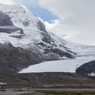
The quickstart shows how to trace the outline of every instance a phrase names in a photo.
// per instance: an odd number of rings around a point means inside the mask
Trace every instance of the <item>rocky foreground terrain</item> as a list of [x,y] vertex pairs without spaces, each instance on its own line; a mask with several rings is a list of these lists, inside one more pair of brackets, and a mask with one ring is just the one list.
[[48,84],[50,87],[54,85],[55,87],[59,84],[64,84],[62,85],[66,84],[70,84],[68,85],[73,84],[80,84],[78,85],[87,84],[85,85],[90,84],[95,84],[95,81],[87,78],[88,77],[83,76],[79,74],[69,73],[64,73],[58,72],[60,73],[49,72],[51,73],[35,73],[19,74],[4,74],[0,73],[0,81],[2,81],[7,83],[7,87],[19,87],[17,86],[21,87],[25,87],[23,86],[27,87],[29,85],[31,87],[47,87]]

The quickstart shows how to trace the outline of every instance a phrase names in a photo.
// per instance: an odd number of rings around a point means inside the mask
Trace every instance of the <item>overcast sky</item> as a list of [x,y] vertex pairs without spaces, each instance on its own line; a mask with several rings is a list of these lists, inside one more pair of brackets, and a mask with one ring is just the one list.
[[9,4],[21,4],[27,7],[28,10],[38,17],[40,17],[44,22],[48,31],[50,31],[62,37],[67,40],[78,43],[86,44],[91,45],[95,45],[95,0],[0,0],[0,3]]

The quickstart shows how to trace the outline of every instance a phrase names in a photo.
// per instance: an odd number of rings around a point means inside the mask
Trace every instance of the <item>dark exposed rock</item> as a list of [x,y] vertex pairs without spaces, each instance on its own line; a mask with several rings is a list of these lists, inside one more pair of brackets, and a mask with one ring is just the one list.
[[42,43],[37,43],[37,44],[42,46],[45,47],[46,45],[45,44],[41,42]]
[[9,37],[12,37],[21,39],[24,35],[20,35],[16,36],[13,35]]
[[0,44],[0,72],[5,73],[13,73],[14,72],[15,73],[24,68],[28,67],[30,65],[38,63],[44,60],[46,59],[40,54],[40,51],[39,54],[40,56],[34,52],[30,50],[28,50],[21,48],[12,46],[12,44],[8,43],[6,44]]
[[20,31],[20,34],[23,34],[23,29],[13,26],[9,26],[11,27],[0,27],[0,32],[12,33],[13,32]]
[[43,35],[42,41],[43,41],[50,44],[53,43],[54,43],[54,41],[48,33],[42,32],[42,37]]
[[[75,58],[76,53],[75,53],[71,51],[63,51],[59,48],[58,48],[56,44],[51,44],[51,46],[47,46],[47,45],[41,42],[42,43],[38,43],[35,45],[39,45],[43,47],[44,49],[44,54],[48,55],[46,54],[50,55],[48,56],[50,59],[55,60],[53,59],[58,59],[58,57],[62,57],[60,58],[64,57],[71,58],[71,59]],[[53,47],[54,47],[54,48],[53,49]],[[64,47],[63,48],[64,50]],[[50,58],[50,57],[51,57],[52,58]],[[48,58],[48,60],[49,60],[49,59]]]
[[4,13],[0,12],[0,26],[13,26],[13,24],[10,17],[8,15]]
[[25,21],[24,20],[23,25],[27,27],[30,23],[29,21]]
[[76,55],[78,54],[70,50],[65,50],[69,53],[74,53],[72,54]]
[[76,58],[74,56],[67,52],[65,52],[59,49],[51,49],[51,52],[59,54],[60,57],[63,57],[64,56],[68,58]]
[[[58,59],[58,55],[60,57],[64,57],[71,58],[71,59],[75,58],[76,53],[69,50],[66,50],[64,51],[59,48],[58,48],[56,44],[51,44],[51,46],[47,46],[47,45],[41,42],[42,43],[37,43],[37,45],[39,45],[43,47],[44,49],[44,54],[47,54],[51,57],[50,60],[52,57],[53,61],[55,57],[56,58]],[[68,49],[65,47],[63,47],[63,49]],[[49,59],[48,58],[48,60],[49,60]]]
[[37,24],[38,28],[42,31],[47,32],[45,28],[45,25],[43,24],[44,23],[39,20],[39,22]]
[[22,29],[18,27],[14,26],[11,20],[11,19],[7,14],[0,12],[0,32],[4,32],[9,33],[15,32],[19,30],[21,35],[22,33],[23,35],[23,29]]
[[65,48],[66,50],[70,48],[68,48],[60,44],[59,45],[59,46]]
[[83,75],[87,75],[91,73],[95,73],[95,60],[93,61],[91,61],[82,65],[78,68],[76,69],[76,73],[83,74]]
[[42,41],[49,43],[51,43],[50,40],[49,41],[47,37],[43,37],[45,38],[42,38]]

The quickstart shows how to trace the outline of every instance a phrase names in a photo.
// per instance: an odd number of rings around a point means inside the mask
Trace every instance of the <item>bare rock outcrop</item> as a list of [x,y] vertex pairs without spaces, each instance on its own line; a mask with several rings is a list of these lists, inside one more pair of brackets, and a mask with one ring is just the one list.
[[8,17],[10,16],[4,13],[0,12],[0,32],[10,33],[18,31],[20,31],[21,34],[23,34],[23,29],[22,29],[18,27],[14,26],[13,22],[12,22],[10,17]]

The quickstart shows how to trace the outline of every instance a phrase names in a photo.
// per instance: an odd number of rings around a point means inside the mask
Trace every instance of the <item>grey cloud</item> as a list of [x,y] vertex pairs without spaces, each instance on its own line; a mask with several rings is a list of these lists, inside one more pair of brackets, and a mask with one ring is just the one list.
[[[39,3],[41,6],[45,6],[43,7],[49,10],[49,11],[57,16],[58,16],[59,20],[58,18],[59,22],[57,26],[56,24],[55,27],[54,27],[50,30],[48,31],[54,32],[56,30],[55,34],[56,33],[63,34],[67,34],[68,38],[67,39],[74,42],[77,42],[85,44],[89,44],[93,43],[95,46],[95,42],[92,40],[95,40],[94,36],[92,35],[95,35],[95,0],[40,0]],[[59,28],[57,32],[56,25],[58,29]]]

